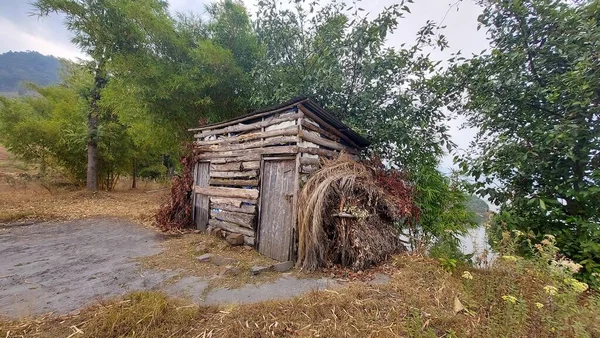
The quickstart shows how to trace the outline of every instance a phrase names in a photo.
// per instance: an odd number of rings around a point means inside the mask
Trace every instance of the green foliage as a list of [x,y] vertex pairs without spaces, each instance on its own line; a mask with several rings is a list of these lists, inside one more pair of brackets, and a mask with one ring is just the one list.
[[459,248],[460,242],[459,236],[465,234],[468,229],[475,226],[474,214],[466,208],[467,196],[462,188],[462,184],[456,176],[450,178],[443,175],[436,168],[424,167],[411,176],[415,186],[415,202],[420,209],[419,222],[407,225],[407,234],[412,250],[423,253],[427,251],[434,257],[456,258],[465,261],[471,258],[461,253]]
[[600,270],[600,152],[600,130],[598,124],[600,97],[600,64],[597,53],[600,48],[599,1],[587,1],[571,3],[554,0],[502,1],[481,1],[486,7],[479,19],[480,25],[487,30],[492,48],[489,53],[477,56],[466,63],[453,69],[457,77],[452,80],[466,90],[466,97],[457,108],[465,109],[471,126],[478,127],[477,150],[459,159],[464,171],[475,178],[474,189],[481,196],[488,196],[491,202],[501,206],[500,214],[496,218],[497,225],[507,229],[531,230],[539,238],[545,234],[555,235],[562,253],[584,265],[586,277]]
[[415,44],[409,47],[391,48],[385,46],[387,37],[395,31],[404,15],[411,12],[404,1],[389,7],[371,19],[355,4],[349,7],[340,2],[333,1],[322,4],[294,2],[292,9],[280,7],[276,0],[266,0],[259,3],[255,32],[265,53],[252,72],[253,90],[251,100],[256,107],[275,104],[299,95],[310,96],[353,128],[365,135],[372,141],[371,152],[385,160],[387,164],[399,167],[407,172],[409,180],[415,185],[416,199],[421,212],[419,221],[410,223],[407,229],[411,248],[424,253],[435,243],[450,249],[452,256],[459,256],[458,238],[472,223],[470,214],[465,208],[466,197],[458,185],[454,185],[439,172],[436,168],[445,149],[453,146],[449,138],[444,111],[444,93],[443,81],[430,75],[438,70],[438,65],[424,53],[424,48],[435,46],[445,48],[446,42],[443,36],[436,34],[435,24],[430,21],[418,32]]
[[45,56],[39,53],[31,51],[25,52],[14,52],[10,51],[0,55],[0,92],[23,92],[24,88],[20,85],[24,82],[33,83],[40,86],[52,85],[59,82],[59,77],[60,61],[56,58],[52,56]]
[[412,171],[422,165],[436,166],[445,146],[450,144],[442,108],[443,103],[435,81],[428,78],[438,65],[424,54],[423,48],[436,43],[445,48],[444,38],[435,34],[435,24],[430,22],[419,32],[414,46],[400,49],[385,47],[386,38],[396,30],[400,21],[409,10],[404,1],[389,7],[371,19],[355,4],[349,7],[342,3],[334,1],[318,5],[314,3],[294,2],[293,9],[281,8],[276,0],[259,1],[256,25],[256,33],[265,53],[252,72],[253,93],[251,99],[255,106],[266,106],[282,102],[294,96],[304,95],[313,98],[356,130],[369,137],[372,142],[372,150],[390,163]]
[[60,168],[64,174],[76,183],[81,183],[85,178],[85,137],[86,133],[85,116],[85,110],[82,106],[83,102],[78,94],[78,88],[70,87],[71,83],[66,82],[64,86],[45,87],[29,86],[39,94],[39,96],[10,99],[0,99],[0,141],[13,153],[28,161],[39,163],[43,171],[46,167]]
[[439,261],[441,265],[441,266],[445,271],[449,272],[453,272],[456,270],[457,266],[457,260],[453,258],[447,258],[441,257],[440,259],[439,257]]

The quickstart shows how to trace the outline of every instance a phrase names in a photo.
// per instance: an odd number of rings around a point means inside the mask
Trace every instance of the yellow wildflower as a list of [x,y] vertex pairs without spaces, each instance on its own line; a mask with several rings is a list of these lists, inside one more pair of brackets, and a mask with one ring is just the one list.
[[537,309],[542,309],[544,306],[542,303],[536,302],[535,305]]
[[517,298],[511,295],[506,295],[502,296],[502,299],[510,303],[515,304],[517,302]]
[[584,292],[589,288],[588,284],[579,281],[573,278],[565,278],[564,281],[565,284],[570,286],[574,291],[578,293],[582,293]]
[[462,275],[462,278],[472,280],[473,278],[472,274],[468,271],[464,271]]
[[522,232],[518,230],[512,230],[512,231],[517,237],[522,235]]
[[549,285],[548,285],[544,287],[544,291],[551,296],[553,296],[557,294],[558,293],[558,289],[556,287]]
[[513,262],[517,261],[517,257],[508,255],[504,255],[506,256],[502,256],[502,260],[503,259],[507,261]]

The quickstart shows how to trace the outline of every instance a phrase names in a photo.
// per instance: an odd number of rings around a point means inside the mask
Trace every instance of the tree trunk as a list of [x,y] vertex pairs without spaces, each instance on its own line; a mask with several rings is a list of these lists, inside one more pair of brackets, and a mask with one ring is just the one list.
[[97,168],[98,157],[97,134],[98,126],[97,115],[96,117],[93,111],[88,115],[88,130],[87,157],[87,171],[86,188],[91,191],[97,191],[97,177],[98,173]]
[[91,91],[90,104],[90,110],[88,116],[88,128],[87,157],[87,167],[86,188],[91,191],[96,191],[98,187],[97,183],[98,173],[98,127],[100,112],[99,102],[101,98],[101,91],[105,86],[107,81],[104,72],[104,61],[102,60],[98,62],[95,71],[94,82],[94,86]]
[[137,187],[137,165],[135,159],[133,161],[132,181],[132,189],[136,189]]

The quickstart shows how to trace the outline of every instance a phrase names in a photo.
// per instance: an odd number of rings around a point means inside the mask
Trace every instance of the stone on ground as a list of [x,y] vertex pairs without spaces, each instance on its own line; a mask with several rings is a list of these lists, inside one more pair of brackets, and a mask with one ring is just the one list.
[[217,256],[214,255],[210,257],[210,262],[215,265],[220,266],[230,265],[234,265],[238,263],[238,260],[237,260],[233,258],[221,256]]
[[257,275],[263,272],[269,271],[273,269],[273,265],[268,265],[270,266],[254,266],[250,268],[250,273],[253,275]]
[[211,259],[216,255],[208,253],[200,256],[196,257],[197,260],[201,262],[207,262],[211,261]]
[[227,244],[228,243],[233,246],[243,245],[244,243],[244,236],[245,235],[232,233],[226,237]]
[[291,261],[287,261],[285,262],[281,262],[273,265],[273,268],[278,272],[286,272],[292,269],[294,265],[295,264]]

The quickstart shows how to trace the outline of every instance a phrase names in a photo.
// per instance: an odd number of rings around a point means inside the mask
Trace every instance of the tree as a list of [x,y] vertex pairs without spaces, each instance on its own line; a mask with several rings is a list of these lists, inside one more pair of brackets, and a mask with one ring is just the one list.
[[350,8],[337,1],[321,4],[293,1],[292,9],[280,8],[278,0],[264,0],[259,3],[255,26],[259,41],[264,52],[252,72],[252,102],[256,107],[272,105],[300,95],[310,96],[354,129],[369,137],[372,142],[370,151],[384,160],[388,165],[405,170],[408,180],[415,185],[415,199],[421,210],[421,216],[408,231],[413,238],[413,248],[426,252],[434,242],[442,240],[457,244],[457,236],[472,224],[470,214],[463,208],[467,196],[436,169],[445,149],[452,147],[446,124],[447,119],[443,108],[446,102],[443,79],[432,75],[439,70],[439,64],[426,55],[425,48],[432,46],[443,48],[447,45],[443,35],[437,34],[436,23],[429,21],[418,33],[414,45],[400,48],[386,48],[386,38],[394,31],[405,14],[410,12],[406,1],[386,8],[373,19],[369,19],[356,4]]
[[107,70],[111,61],[120,55],[138,52],[142,49],[152,48],[151,31],[156,22],[168,18],[166,1],[158,0],[38,0],[33,4],[40,16],[46,16],[53,12],[64,14],[66,27],[74,34],[73,43],[79,46],[92,60],[89,65],[94,75],[94,82],[87,96],[89,103],[89,109],[87,121],[88,126],[86,186],[90,190],[97,190],[98,166],[98,138],[99,124],[103,114],[100,104],[102,91],[108,82],[109,76]]
[[[61,83],[55,86],[41,87],[29,83],[28,89],[38,95],[10,99],[0,97],[0,140],[11,152],[25,160],[39,165],[42,175],[48,170],[58,171],[73,183],[80,185],[85,184],[86,176],[86,161],[85,150],[88,137],[88,133],[86,125],[89,103],[80,93],[88,93],[93,85],[93,76],[81,65],[64,63]],[[119,176],[128,172],[131,164],[137,153],[130,128],[121,122],[114,112],[105,112],[102,122],[98,128],[98,154],[99,168],[98,172],[99,186],[104,189],[112,190]],[[135,128],[137,133],[149,132],[148,124]],[[143,148],[145,153],[151,153],[155,148],[147,146]],[[150,154],[142,159],[150,162]]]
[[302,2],[296,2],[293,10],[278,8],[278,0],[260,1],[255,25],[259,40],[266,53],[254,69],[252,78],[253,90],[252,103],[256,106],[266,106],[281,102],[295,96],[304,95],[314,98],[322,105],[357,130],[368,136],[373,142],[371,149],[391,163],[413,171],[424,162],[428,166],[435,166],[446,145],[451,145],[445,121],[442,98],[430,76],[437,68],[438,64],[427,57],[422,49],[431,45],[446,46],[445,39],[435,33],[435,24],[431,21],[419,31],[415,45],[399,49],[385,47],[386,38],[396,29],[400,20],[410,11],[404,2],[388,7],[373,20],[368,19],[357,5],[349,8],[340,2],[331,2],[318,7],[314,2],[304,7]]
[[489,196],[490,201],[501,207],[501,213],[496,217],[497,225],[507,229],[531,230],[540,240],[545,234],[555,235],[562,253],[583,265],[587,276],[600,271],[600,134],[598,123],[600,112],[600,29],[597,23],[600,18],[600,1],[581,1],[572,3],[556,0],[534,0],[516,1],[490,0],[480,2],[485,8],[479,19],[480,26],[487,30],[491,47],[491,52],[474,57],[464,64],[453,67],[453,82],[458,84],[457,98],[463,99],[454,108],[464,110],[470,126],[479,128],[474,150],[458,159],[464,171],[475,178],[474,188],[480,196]]

